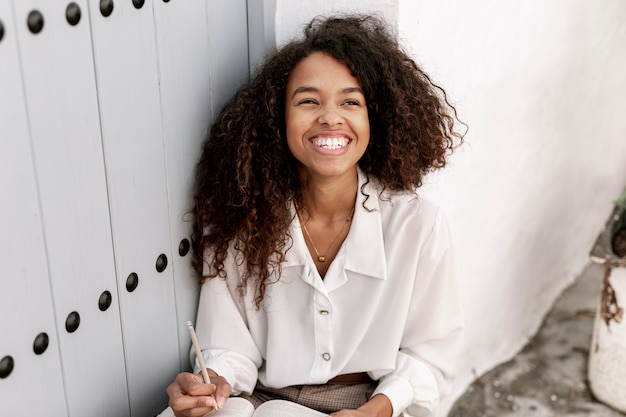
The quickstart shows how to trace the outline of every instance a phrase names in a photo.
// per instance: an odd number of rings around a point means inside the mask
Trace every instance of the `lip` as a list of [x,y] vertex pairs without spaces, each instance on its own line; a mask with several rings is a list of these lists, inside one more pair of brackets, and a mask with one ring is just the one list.
[[308,135],[308,139],[310,139],[321,136],[336,137],[343,137],[347,138],[350,140],[354,139],[353,138],[353,134],[348,131],[342,130],[318,130],[309,134]]
[[[316,149],[325,152],[330,152],[334,153],[341,152],[347,149],[353,141],[353,137],[346,132],[338,131],[320,131],[307,137],[308,142]],[[327,146],[320,146],[317,142],[322,139],[329,139],[325,142]],[[336,147],[343,142],[346,142],[344,146]]]

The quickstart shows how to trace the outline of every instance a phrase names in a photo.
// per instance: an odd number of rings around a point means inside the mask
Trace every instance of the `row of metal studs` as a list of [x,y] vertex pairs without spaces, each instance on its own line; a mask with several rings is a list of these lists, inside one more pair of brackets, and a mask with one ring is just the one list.
[[[44,331],[35,337],[33,344],[33,350],[36,355],[41,355],[46,351],[49,345],[49,336]],[[0,361],[0,380],[8,377],[13,371],[15,366],[15,362],[12,356],[6,355]],[[76,331],[80,324],[80,316],[77,311],[73,311],[66,318],[65,326],[67,333],[72,333]],[[103,312],[107,310],[112,303],[112,295],[110,291],[104,291],[100,296],[98,302],[99,309]],[[128,292],[133,292],[137,287],[139,283],[139,278],[137,273],[133,272],[128,275],[125,285]],[[158,256],[155,267],[157,272],[161,273],[167,268],[167,257],[164,253]],[[188,239],[183,239],[179,245],[178,251],[180,256],[183,257],[189,253],[191,246]]]
[[[44,25],[44,19],[42,14],[37,10],[32,10],[27,17],[27,25],[32,34],[37,34],[42,30]],[[66,8],[66,18],[69,24],[73,26],[77,25],[79,23],[81,16],[81,10],[79,5],[72,1]],[[112,13],[114,8],[114,0],[101,0],[99,6],[101,14],[105,17],[109,17]],[[132,0],[133,6],[137,9],[142,8],[146,0]],[[0,43],[2,40],[5,33],[4,24],[0,18]],[[165,3],[167,3],[171,0],[161,0]]]

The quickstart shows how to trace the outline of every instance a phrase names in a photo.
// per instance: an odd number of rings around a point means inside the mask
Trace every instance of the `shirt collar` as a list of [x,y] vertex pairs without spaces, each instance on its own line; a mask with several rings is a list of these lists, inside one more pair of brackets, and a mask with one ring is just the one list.
[[[384,249],[383,231],[379,203],[379,191],[373,183],[374,179],[368,179],[364,172],[358,167],[358,187],[354,217],[342,251],[345,255],[344,269],[360,274],[380,279],[386,279],[386,261]],[[299,220],[292,202],[291,208],[294,218],[290,230],[293,241],[292,245],[287,252],[283,268],[307,265],[310,257],[306,245]]]

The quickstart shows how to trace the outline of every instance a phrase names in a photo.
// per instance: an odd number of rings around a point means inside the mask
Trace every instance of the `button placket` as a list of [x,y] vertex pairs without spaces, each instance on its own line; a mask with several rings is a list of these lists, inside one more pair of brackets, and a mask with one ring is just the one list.
[[316,361],[316,369],[314,373],[319,380],[327,379],[331,372],[333,355],[333,342],[332,338],[333,318],[331,302],[329,298],[324,294],[316,292],[313,305],[315,310],[314,320],[315,322],[315,330],[316,350],[318,357]]

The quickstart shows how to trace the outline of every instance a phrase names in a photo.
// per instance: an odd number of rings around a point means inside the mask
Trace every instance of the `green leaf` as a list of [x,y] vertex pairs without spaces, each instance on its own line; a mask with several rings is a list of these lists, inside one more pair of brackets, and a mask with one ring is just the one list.
[[626,189],[625,189],[614,203],[617,206],[623,209],[626,209]]

